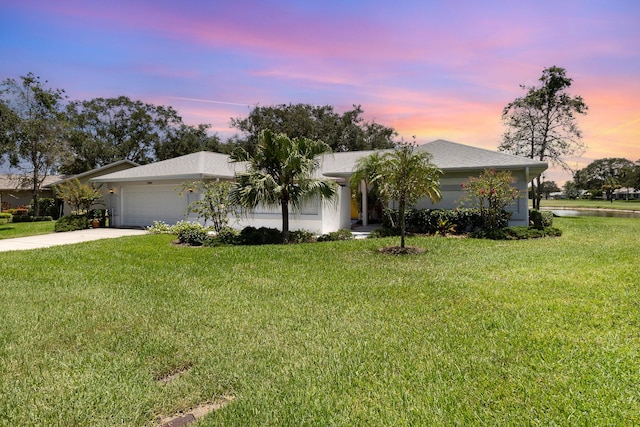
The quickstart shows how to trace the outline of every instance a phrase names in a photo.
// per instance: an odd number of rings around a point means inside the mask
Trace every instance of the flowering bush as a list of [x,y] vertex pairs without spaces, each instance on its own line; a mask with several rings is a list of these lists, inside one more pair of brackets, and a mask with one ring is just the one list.
[[489,230],[494,230],[506,227],[504,223],[505,208],[520,196],[517,189],[512,186],[514,179],[510,171],[502,171],[498,172],[494,169],[485,170],[479,177],[471,177],[468,182],[462,184],[462,188],[466,191],[466,195],[463,200],[469,203],[474,207],[479,209],[484,229]]

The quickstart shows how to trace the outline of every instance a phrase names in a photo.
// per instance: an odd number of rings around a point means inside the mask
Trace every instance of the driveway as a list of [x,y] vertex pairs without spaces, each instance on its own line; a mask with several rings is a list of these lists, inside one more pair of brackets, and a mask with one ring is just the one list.
[[99,228],[94,229],[90,229],[56,233],[0,240],[0,252],[19,250],[25,250],[85,242],[95,240],[147,234],[147,230],[133,229]]

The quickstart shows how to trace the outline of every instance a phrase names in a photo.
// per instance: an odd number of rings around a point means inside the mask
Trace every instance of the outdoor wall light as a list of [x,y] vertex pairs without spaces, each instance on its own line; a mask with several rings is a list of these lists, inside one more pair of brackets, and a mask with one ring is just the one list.
[[110,194],[114,194],[115,192],[115,188],[109,188],[109,190],[108,190]]
[[189,186],[188,191],[189,193],[193,193],[194,189],[190,187]]

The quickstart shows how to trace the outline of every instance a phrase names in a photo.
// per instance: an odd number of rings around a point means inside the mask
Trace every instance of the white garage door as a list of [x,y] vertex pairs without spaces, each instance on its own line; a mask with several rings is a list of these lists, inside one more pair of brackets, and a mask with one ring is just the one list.
[[175,185],[165,185],[147,184],[122,187],[122,225],[127,226],[147,226],[152,225],[154,221],[163,221],[168,224],[172,224],[185,219],[185,210],[187,206],[187,196],[181,197],[175,189]]

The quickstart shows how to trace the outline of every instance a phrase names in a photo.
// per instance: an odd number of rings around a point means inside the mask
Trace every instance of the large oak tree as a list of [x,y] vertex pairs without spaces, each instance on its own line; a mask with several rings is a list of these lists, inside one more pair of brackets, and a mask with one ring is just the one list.
[[255,107],[246,118],[231,118],[231,125],[243,133],[231,141],[232,145],[240,146],[251,153],[257,145],[262,131],[267,129],[276,134],[284,134],[291,138],[301,137],[322,141],[328,145],[333,152],[368,150],[394,147],[395,130],[377,123],[365,121],[362,117],[363,111],[360,106],[354,106],[352,110],[347,111],[342,114],[336,113],[332,105],[316,106],[306,104],[282,104],[273,106]]

